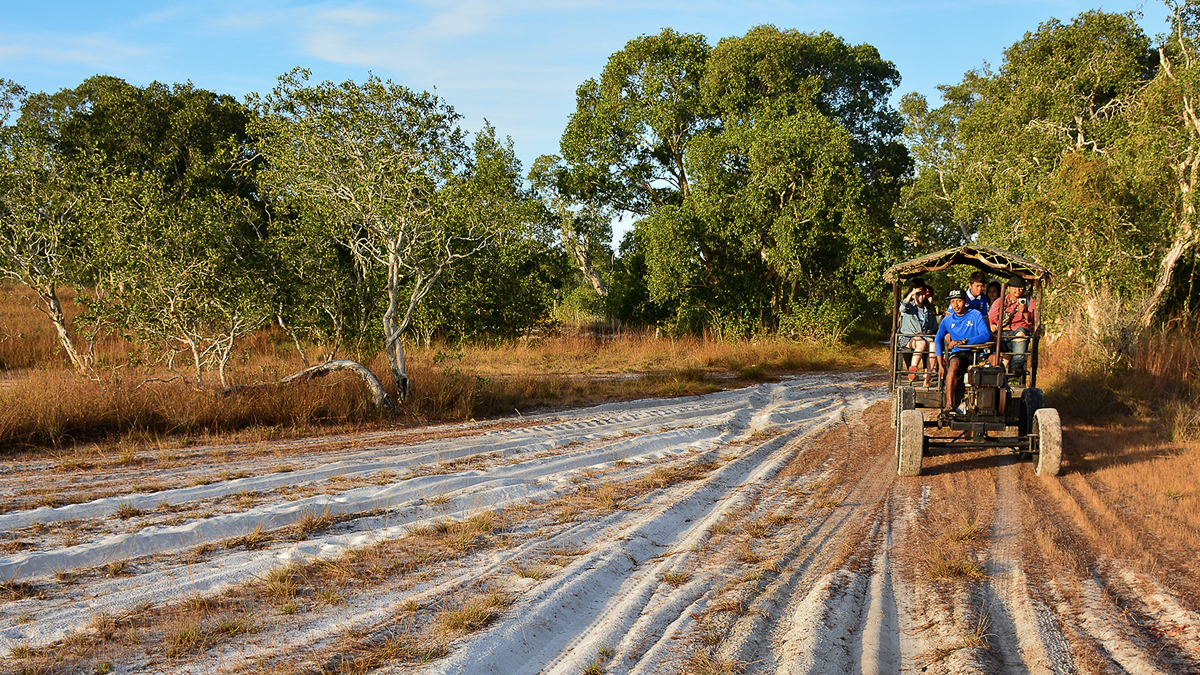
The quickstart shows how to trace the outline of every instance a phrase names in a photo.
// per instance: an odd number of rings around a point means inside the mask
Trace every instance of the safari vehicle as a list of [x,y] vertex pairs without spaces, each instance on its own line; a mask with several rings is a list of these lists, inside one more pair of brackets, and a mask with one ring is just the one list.
[[[919,476],[924,455],[951,452],[958,449],[998,448],[1032,457],[1037,475],[1058,475],[1061,462],[1061,426],[1057,410],[1044,407],[1043,391],[1037,387],[1039,345],[1043,327],[1041,313],[1044,286],[1052,280],[1047,268],[1002,249],[970,245],[934,253],[893,266],[885,272],[884,278],[893,284],[893,316],[891,336],[890,385],[892,392],[892,423],[896,430],[897,473],[901,476]],[[926,369],[911,373],[907,367],[914,350],[898,346],[902,286],[908,280],[958,265],[968,265],[1000,278],[1002,299],[1008,292],[1008,281],[1015,276],[1024,279],[1034,299],[1032,332],[1028,338],[1011,338],[1028,341],[1024,367],[1005,367],[1003,358],[988,359],[992,354],[1011,357],[1013,352],[1002,352],[1000,330],[986,344],[967,347],[972,353],[956,395],[961,394],[966,412],[942,412],[937,419],[927,419],[922,408],[943,409],[946,382],[935,366],[932,354],[926,358]],[[934,429],[944,432],[932,437],[925,431]],[[935,335],[921,335],[932,345]]]

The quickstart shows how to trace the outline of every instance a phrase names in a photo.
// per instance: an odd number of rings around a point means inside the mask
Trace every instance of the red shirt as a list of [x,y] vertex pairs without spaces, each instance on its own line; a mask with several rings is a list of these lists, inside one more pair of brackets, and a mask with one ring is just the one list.
[[[988,314],[989,326],[1000,324],[1000,330],[1015,330],[1023,328],[1032,331],[1033,323],[1033,308],[1034,304],[1033,299],[1023,296],[1019,299],[1014,298],[1009,294],[993,302]],[[1004,319],[1002,325],[1000,319],[1000,313],[1003,305]]]

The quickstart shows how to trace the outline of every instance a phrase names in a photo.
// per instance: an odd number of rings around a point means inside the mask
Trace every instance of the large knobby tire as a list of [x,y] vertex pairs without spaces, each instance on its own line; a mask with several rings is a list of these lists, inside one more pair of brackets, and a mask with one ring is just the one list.
[[899,386],[893,391],[893,395],[891,417],[891,424],[894,429],[897,425],[900,414],[904,411],[915,409],[915,391],[913,387],[909,386]]
[[1018,424],[1018,434],[1023,437],[1032,433],[1032,427],[1034,416],[1038,410],[1043,408],[1044,404],[1044,395],[1042,390],[1038,388],[1027,388],[1022,391],[1020,414]]
[[1038,452],[1036,457],[1035,472],[1042,476],[1057,476],[1061,466],[1062,440],[1060,418],[1055,408],[1043,408],[1036,411],[1033,417],[1032,432],[1037,438]]
[[916,410],[905,410],[900,415],[898,429],[898,457],[897,472],[899,476],[918,476],[921,472],[924,442],[924,433],[923,414]]

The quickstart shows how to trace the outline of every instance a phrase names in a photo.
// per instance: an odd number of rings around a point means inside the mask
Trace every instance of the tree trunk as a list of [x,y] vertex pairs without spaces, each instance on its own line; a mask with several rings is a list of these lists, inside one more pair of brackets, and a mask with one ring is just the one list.
[[53,323],[58,337],[59,343],[66,353],[73,366],[82,374],[89,374],[90,366],[87,359],[80,355],[76,349],[66,324],[61,305],[57,297],[55,284],[49,283],[44,287],[33,287],[45,307],[41,309]]
[[[1183,88],[1181,120],[1188,133],[1188,142],[1183,151],[1183,157],[1174,165],[1183,211],[1175,215],[1175,230],[1171,246],[1161,262],[1157,279],[1149,295],[1145,298],[1139,318],[1138,326],[1142,329],[1148,328],[1157,314],[1164,293],[1171,284],[1177,262],[1197,241],[1196,221],[1197,215],[1193,201],[1195,191],[1200,181],[1200,119],[1192,93],[1188,91],[1189,83],[1179,81],[1173,69],[1173,65],[1165,50],[1161,47],[1159,51],[1162,67],[1162,73],[1179,87]],[[1180,31],[1180,43],[1184,45],[1183,53],[1185,69],[1196,67],[1191,59],[1195,54]],[[1176,21],[1182,21],[1177,14]]]
[[202,377],[203,371],[203,361],[197,344],[195,340],[189,337],[185,340],[189,347],[195,369],[196,387],[203,388],[203,381]]
[[296,333],[285,323],[281,311],[276,317],[278,325],[289,334],[292,339],[297,350],[305,367],[309,367],[311,364]]
[[1196,242],[1195,232],[1190,222],[1186,222],[1178,228],[1171,246],[1160,265],[1159,274],[1151,291],[1144,301],[1138,325],[1143,329],[1148,328],[1157,314],[1165,291],[1172,283],[1175,268],[1179,260]]
[[364,366],[354,361],[348,360],[331,361],[313,366],[292,374],[274,383],[251,385],[240,385],[222,390],[222,395],[226,396],[243,391],[300,382],[305,382],[322,377],[334,372],[343,371],[349,371],[355,373],[367,386],[371,393],[373,402],[377,409],[386,409],[392,412],[395,408],[394,403],[376,376]]
[[399,296],[399,257],[394,248],[390,248],[388,255],[388,306],[384,316],[385,349],[396,388],[398,400],[403,401],[407,399],[411,391],[411,384],[407,375],[402,342],[400,338],[400,327],[397,323],[397,315]]
[[589,281],[600,297],[607,297],[608,290],[602,278],[593,266],[588,255],[587,246],[576,241],[574,237],[568,234],[565,227],[562,232],[565,246],[570,250],[576,261],[577,267]]

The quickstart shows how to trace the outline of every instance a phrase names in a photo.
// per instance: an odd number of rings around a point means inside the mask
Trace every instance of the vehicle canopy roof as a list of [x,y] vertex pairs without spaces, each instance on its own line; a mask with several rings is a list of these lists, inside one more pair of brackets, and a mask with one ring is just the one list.
[[909,279],[930,272],[943,270],[949,267],[962,264],[969,265],[988,273],[1004,277],[1019,276],[1028,281],[1048,284],[1051,280],[1051,275],[1048,269],[1039,264],[1002,249],[979,245],[970,244],[961,247],[948,249],[916,258],[893,266],[884,273],[884,279],[889,282]]

